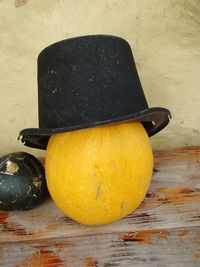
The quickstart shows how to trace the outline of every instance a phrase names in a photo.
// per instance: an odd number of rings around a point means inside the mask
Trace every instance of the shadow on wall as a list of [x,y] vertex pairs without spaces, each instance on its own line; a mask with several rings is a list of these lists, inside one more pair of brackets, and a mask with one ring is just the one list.
[[173,119],[170,125],[162,132],[155,136],[151,137],[152,144],[154,150],[159,150],[160,147],[165,150],[172,149],[176,147],[183,147],[200,145],[199,139],[200,135],[200,130],[196,129],[192,129],[181,126],[173,125]]

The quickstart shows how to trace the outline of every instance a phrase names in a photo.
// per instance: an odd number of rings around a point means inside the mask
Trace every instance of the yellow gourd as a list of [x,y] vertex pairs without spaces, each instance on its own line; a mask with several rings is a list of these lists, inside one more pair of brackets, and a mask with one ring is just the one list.
[[45,166],[48,189],[55,203],[66,215],[83,224],[94,225],[111,223],[127,215],[137,208],[144,198],[149,186],[151,180],[153,165],[153,158],[150,140],[143,126],[140,122],[127,122],[106,126],[53,135],[50,138],[47,149]]

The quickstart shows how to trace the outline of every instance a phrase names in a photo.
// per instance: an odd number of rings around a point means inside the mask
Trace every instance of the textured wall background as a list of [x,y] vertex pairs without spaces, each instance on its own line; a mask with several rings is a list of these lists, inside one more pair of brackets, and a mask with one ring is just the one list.
[[104,33],[118,35],[128,40],[131,44],[144,90],[150,106],[161,106],[169,108],[173,115],[173,119],[168,127],[152,139],[154,149],[190,145],[196,145],[200,143],[200,92],[199,88],[200,82],[200,0],[139,0],[29,0],[0,0],[0,119],[1,123],[0,140],[0,154],[21,150],[29,151],[37,155],[43,155],[40,151],[25,148],[17,139],[18,133],[22,128],[31,127],[37,127],[37,93],[36,62],[38,53],[46,46],[59,40],[80,35]]

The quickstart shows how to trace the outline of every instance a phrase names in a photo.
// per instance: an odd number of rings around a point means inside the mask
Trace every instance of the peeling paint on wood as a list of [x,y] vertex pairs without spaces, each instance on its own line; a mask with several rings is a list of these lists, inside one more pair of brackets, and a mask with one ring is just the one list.
[[84,261],[85,265],[85,266],[90,267],[98,267],[98,261],[91,257],[86,257]]
[[[86,266],[84,267],[93,266],[103,267],[106,266],[123,266],[130,267],[134,266],[151,267],[159,266],[166,267],[172,266],[191,267],[198,267],[200,262],[198,255],[200,252],[194,242],[199,233],[200,227],[186,228],[148,230],[144,230],[136,233],[132,232],[115,233],[106,235],[104,234],[98,235],[77,237],[61,238],[45,240],[40,240],[31,242],[5,243],[0,246],[4,246],[4,252],[1,260],[0,265],[8,267],[13,267],[13,262],[18,266],[43,266],[47,267],[60,266],[71,266],[75,267]],[[57,248],[54,244],[58,242],[63,245],[62,248]],[[188,232],[185,236],[178,235],[182,231]],[[71,247],[67,246],[68,243],[76,245]],[[180,240],[185,240],[180,246]]]
[[122,236],[121,240],[122,239],[124,241],[129,241],[134,242],[145,243],[152,244],[153,242],[152,238],[155,236],[159,236],[157,237],[167,239],[170,235],[170,231],[166,230],[146,230],[144,231],[137,232],[131,233],[127,234],[129,235]]
[[[161,152],[155,152],[155,158],[159,158],[155,167],[159,169],[159,172],[155,172],[152,181],[151,186],[143,202],[135,212],[117,222],[110,225],[95,227],[89,227],[78,224],[63,214],[55,205],[51,200],[47,200],[44,204],[28,212],[10,212],[7,214],[0,215],[0,223],[1,242],[11,242],[33,240],[59,237],[82,236],[86,234],[88,235],[128,231],[138,231],[146,229],[165,229],[171,227],[199,226],[200,216],[200,207],[198,203],[200,202],[200,169],[197,160],[200,159],[200,148],[177,149],[172,151]],[[6,215],[6,224],[2,224],[1,220],[5,220]]]
[[1,225],[5,224],[8,217],[8,212],[1,212],[0,210],[0,224],[3,224]]
[[187,229],[182,229],[184,230],[179,230],[177,234],[179,236],[186,236],[188,234],[189,230]]
[[33,267],[39,266],[43,267],[48,266],[67,266],[65,262],[57,255],[52,251],[46,250],[40,250],[32,255],[28,261],[30,262],[30,266]]
[[154,172],[151,186],[143,202],[135,212],[113,224],[95,227],[81,225],[70,219],[57,209],[52,201],[48,200],[40,206],[30,211],[24,211],[0,212],[0,266],[12,267],[17,266],[86,266],[125,266],[129,267],[136,266],[150,267],[159,266],[167,267],[169,266],[196,267],[200,266],[200,171],[200,147],[178,149],[164,152],[155,152],[155,168],[160,171]]

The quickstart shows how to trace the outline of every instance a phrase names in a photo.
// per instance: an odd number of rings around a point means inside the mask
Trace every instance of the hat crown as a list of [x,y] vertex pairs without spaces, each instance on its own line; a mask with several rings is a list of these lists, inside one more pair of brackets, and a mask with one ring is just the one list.
[[148,108],[148,105],[143,92],[134,61],[131,48],[127,42],[121,38],[113,36],[103,35],[93,35],[64,40],[49,46],[42,51],[38,58],[38,85],[39,107],[39,128],[59,128],[109,120],[122,116],[135,113]]

